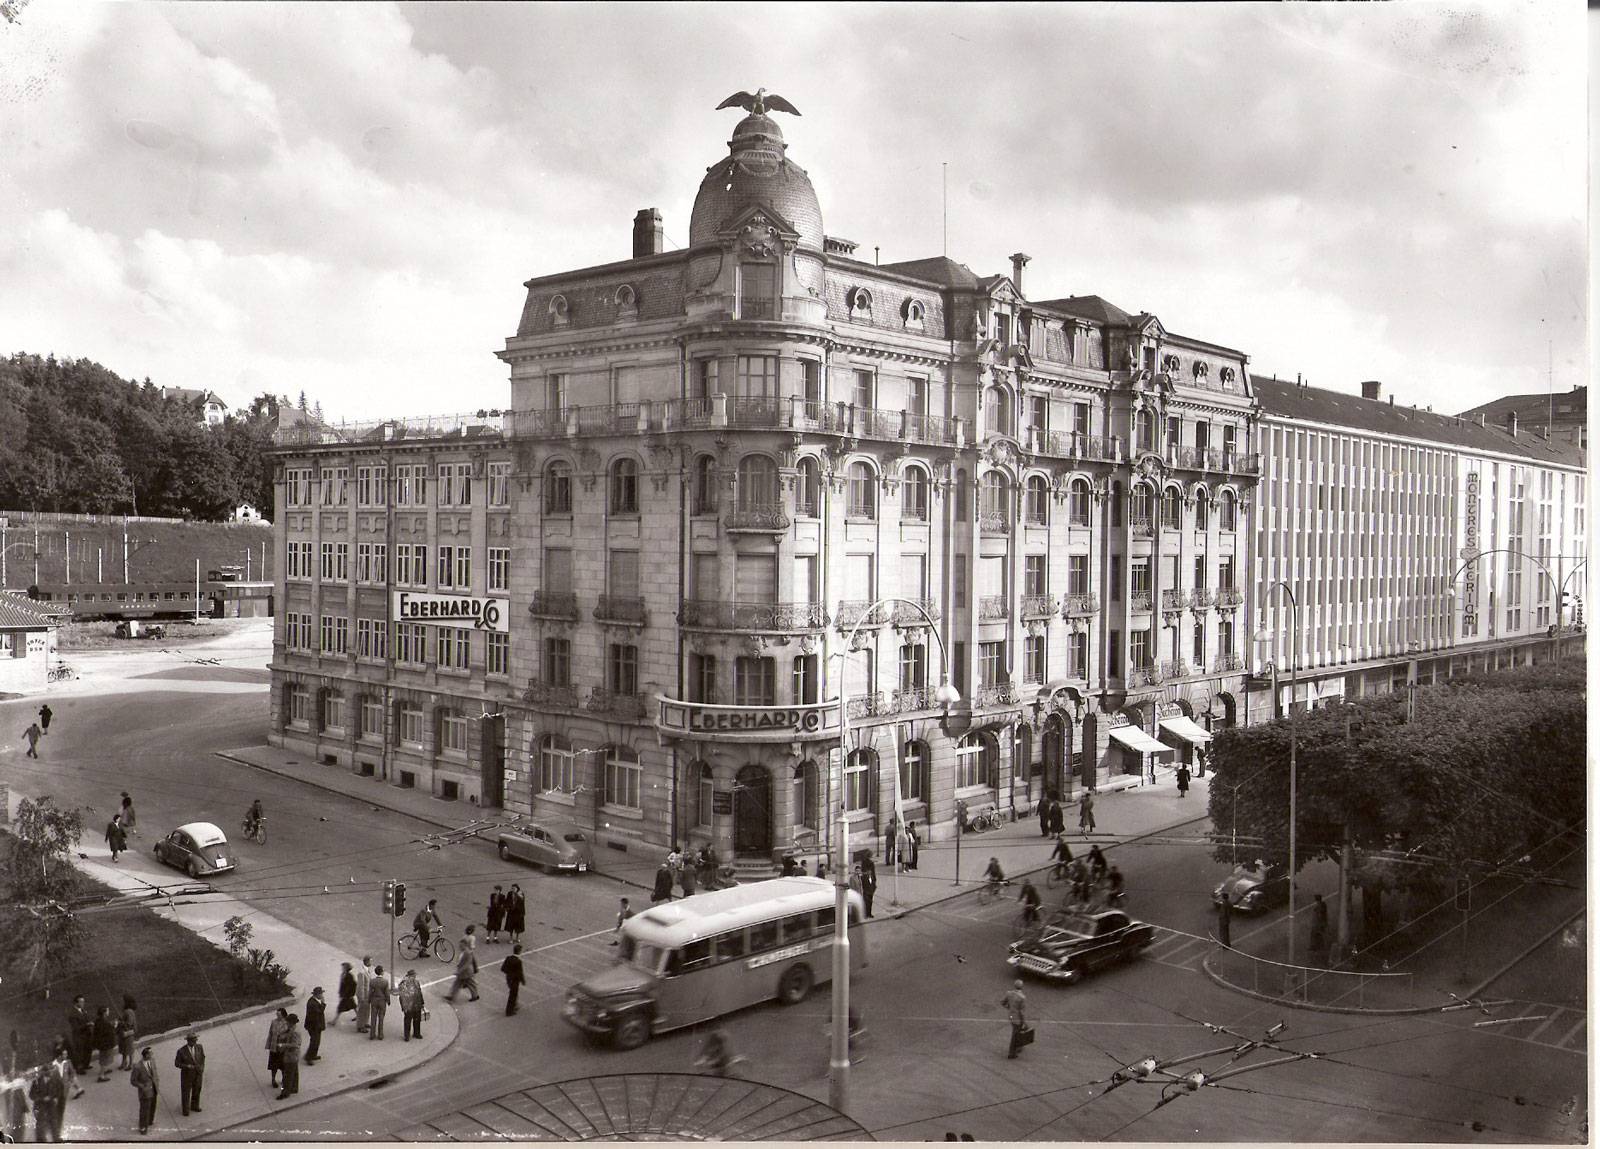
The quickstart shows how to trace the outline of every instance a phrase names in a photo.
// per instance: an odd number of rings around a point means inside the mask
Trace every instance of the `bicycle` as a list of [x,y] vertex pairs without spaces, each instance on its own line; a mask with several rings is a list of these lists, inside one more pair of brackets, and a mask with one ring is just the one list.
[[985,810],[971,816],[968,821],[967,826],[968,831],[980,833],[998,828],[1003,824],[996,810]]
[[76,677],[75,672],[66,664],[62,663],[50,669],[47,673],[47,680],[52,682],[72,679]]
[[402,936],[398,940],[399,952],[408,960],[415,960],[429,952],[441,963],[451,963],[455,957],[455,946],[442,933],[436,934],[425,947],[420,941],[416,933],[412,932]]
[[266,841],[264,818],[252,820],[247,817],[242,824],[242,835],[245,840],[252,840],[260,845],[264,845]]
[[978,891],[978,902],[982,905],[987,905],[999,898],[1003,889],[1008,889],[1012,884],[1011,879],[995,879],[991,878],[986,880],[984,884]]

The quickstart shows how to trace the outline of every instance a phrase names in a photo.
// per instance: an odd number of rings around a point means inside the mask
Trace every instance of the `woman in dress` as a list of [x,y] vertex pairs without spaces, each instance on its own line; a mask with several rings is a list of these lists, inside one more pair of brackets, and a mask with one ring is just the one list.
[[360,1015],[357,999],[358,983],[353,971],[352,962],[343,962],[338,987],[338,997],[334,1016],[330,1025],[336,1026],[341,1015],[347,1011]]
[[519,943],[525,929],[526,907],[526,900],[518,884],[513,884],[507,894],[504,910],[504,927],[512,944]]
[[918,867],[918,856],[920,845],[920,838],[916,830],[914,821],[908,821],[906,836],[906,858],[905,869],[912,871],[916,871]]
[[506,899],[501,885],[495,885],[488,901],[486,921],[486,941],[491,943],[498,942],[505,918],[505,907]]
[[122,826],[128,835],[138,835],[136,812],[131,797],[127,791],[122,791],[121,796],[121,802],[120,813]]
[[135,999],[130,995],[124,995],[122,1010],[117,1020],[116,1026],[118,1041],[119,1061],[118,1070],[131,1071],[135,1060],[135,1039],[137,1035],[137,1012]]

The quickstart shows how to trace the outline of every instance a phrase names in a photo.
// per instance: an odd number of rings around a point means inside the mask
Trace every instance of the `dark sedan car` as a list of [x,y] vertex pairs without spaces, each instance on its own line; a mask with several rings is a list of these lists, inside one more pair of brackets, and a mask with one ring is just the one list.
[[217,826],[206,822],[193,822],[181,826],[154,844],[154,851],[159,861],[183,870],[193,877],[229,871],[235,869],[235,859],[224,834]]
[[1239,865],[1213,891],[1213,905],[1220,905],[1225,896],[1236,913],[1254,913],[1287,900],[1288,883],[1285,871],[1279,866],[1258,861]]
[[560,822],[523,822],[515,828],[501,833],[497,841],[499,856],[505,860],[517,859],[529,862],[548,871],[588,872],[593,866],[592,850],[587,834],[575,824]]
[[1136,956],[1154,941],[1155,933],[1151,925],[1133,920],[1119,910],[1064,913],[1037,932],[1012,943],[1008,961],[1017,971],[1071,985],[1090,970]]

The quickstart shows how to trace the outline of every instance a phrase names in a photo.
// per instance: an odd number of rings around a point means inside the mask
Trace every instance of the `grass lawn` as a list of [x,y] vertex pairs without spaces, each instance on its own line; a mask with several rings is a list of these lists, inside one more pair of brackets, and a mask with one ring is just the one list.
[[[208,941],[142,907],[84,914],[85,941],[68,967],[50,982],[48,999],[41,984],[28,982],[25,970],[10,968],[11,957],[0,952],[0,1042],[8,1043],[14,1030],[25,1061],[37,1063],[64,1031],[66,1014],[76,994],[84,995],[91,1017],[102,1003],[119,1012],[125,993],[136,998],[140,1035],[160,1032],[275,999],[283,994],[269,980]],[[114,894],[108,886],[81,876],[81,895]],[[17,909],[0,908],[0,937],[6,933],[5,919]],[[0,833],[0,857],[9,852],[10,838]],[[0,883],[0,907],[7,907],[11,895]]]

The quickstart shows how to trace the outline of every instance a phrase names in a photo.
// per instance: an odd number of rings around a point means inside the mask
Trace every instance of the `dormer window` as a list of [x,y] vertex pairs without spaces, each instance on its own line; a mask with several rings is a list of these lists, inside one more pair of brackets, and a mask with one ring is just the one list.
[[771,319],[775,317],[776,276],[773,264],[747,262],[741,264],[739,270],[739,316],[743,319]]
[[921,331],[925,329],[925,307],[920,301],[909,299],[904,302],[902,311],[904,324],[907,330]]
[[637,296],[633,285],[624,283],[617,288],[614,297],[618,318],[624,320],[637,318]]
[[856,320],[870,321],[872,317],[872,311],[873,299],[870,291],[861,287],[851,288],[847,300],[850,318]]
[[560,327],[567,325],[569,321],[569,305],[564,295],[556,294],[550,301],[548,308],[549,313],[555,326]]

